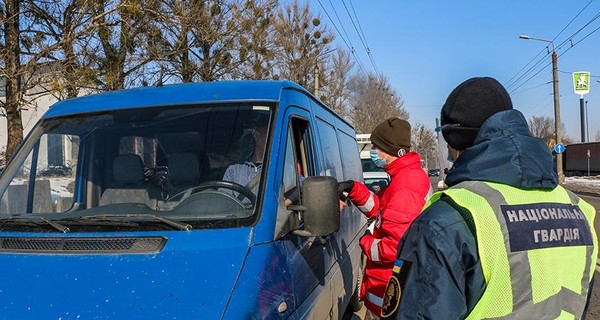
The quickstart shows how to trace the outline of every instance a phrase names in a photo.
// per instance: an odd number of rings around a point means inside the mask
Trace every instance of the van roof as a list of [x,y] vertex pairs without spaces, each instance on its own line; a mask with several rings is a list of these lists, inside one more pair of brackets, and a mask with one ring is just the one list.
[[44,114],[43,118],[109,110],[168,105],[181,105],[210,102],[259,101],[267,101],[276,102],[280,100],[281,89],[292,88],[306,93],[312,96],[305,88],[291,81],[286,80],[281,81],[257,80],[255,81],[223,81],[166,85],[159,87],[144,87],[100,93],[61,101],[55,104]]

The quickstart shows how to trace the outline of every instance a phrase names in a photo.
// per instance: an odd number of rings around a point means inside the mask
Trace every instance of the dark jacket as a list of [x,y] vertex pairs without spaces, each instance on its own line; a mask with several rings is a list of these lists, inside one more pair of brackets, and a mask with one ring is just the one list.
[[[470,214],[447,197],[443,197],[425,210],[413,223],[399,245],[399,259],[405,261],[404,272],[408,271],[406,280],[402,282],[401,302],[396,319],[462,319],[468,315],[480,298],[486,286],[478,255],[473,222]],[[501,183],[524,189],[554,189],[558,180],[553,168],[553,160],[549,150],[542,140],[532,137],[529,131],[526,120],[518,110],[506,110],[498,113],[489,118],[482,126],[473,146],[461,152],[452,169],[447,173],[446,184],[452,186],[464,181],[476,180]]]

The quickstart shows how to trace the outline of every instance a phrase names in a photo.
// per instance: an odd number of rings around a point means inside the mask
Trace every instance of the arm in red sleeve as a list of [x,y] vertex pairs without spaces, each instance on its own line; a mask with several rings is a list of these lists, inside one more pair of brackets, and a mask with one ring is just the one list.
[[375,218],[379,209],[379,198],[363,184],[359,182],[355,181],[352,189],[349,193],[349,197],[352,202],[361,210],[368,219],[372,219]]
[[360,240],[360,244],[363,251],[370,260],[377,262],[392,262],[396,260],[398,243],[412,222],[419,214],[425,202],[424,198],[422,194],[409,189],[402,189],[396,192],[388,205],[381,212],[381,224],[375,227],[374,234],[363,236]]

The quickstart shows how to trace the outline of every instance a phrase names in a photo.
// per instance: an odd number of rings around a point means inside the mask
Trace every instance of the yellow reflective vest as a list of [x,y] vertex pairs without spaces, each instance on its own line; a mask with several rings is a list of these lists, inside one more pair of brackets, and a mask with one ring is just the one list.
[[597,236],[593,226],[595,209],[573,193],[559,186],[552,190],[525,190],[492,182],[468,181],[433,195],[426,206],[438,200],[443,193],[471,214],[474,222],[479,255],[487,289],[466,319],[581,319],[588,295],[589,285],[594,272],[598,250]]

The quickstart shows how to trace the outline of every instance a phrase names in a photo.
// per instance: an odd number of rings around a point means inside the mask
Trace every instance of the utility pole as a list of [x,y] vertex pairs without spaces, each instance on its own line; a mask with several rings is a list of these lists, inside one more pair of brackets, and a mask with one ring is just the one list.
[[324,52],[322,52],[315,57],[315,61],[314,80],[314,96],[319,99],[320,99],[319,94],[319,59],[323,56],[325,56],[337,50],[337,48],[335,48]]
[[318,61],[315,65],[315,80],[314,78],[315,85],[314,83],[315,88],[314,89],[314,93],[315,97],[319,98],[319,92],[318,94],[319,86],[319,72]]
[[[554,106],[555,136],[555,144],[557,145],[562,144],[561,133],[560,110],[559,97],[558,74],[557,61],[557,55],[555,49],[554,44],[552,40],[548,40],[537,38],[531,37],[527,35],[520,35],[519,37],[520,39],[541,41],[550,43],[552,46],[552,65],[553,87]],[[556,153],[556,168],[559,181],[561,185],[564,181],[563,166],[563,162],[562,153]]]
[[[560,109],[559,98],[558,74],[557,61],[557,55],[554,46],[553,42],[551,42],[552,46],[552,62],[553,84],[554,107],[555,119],[555,136],[556,144],[562,144],[561,133]],[[563,162],[562,153],[556,153],[556,161],[557,173],[560,185],[564,182],[563,166]]]

